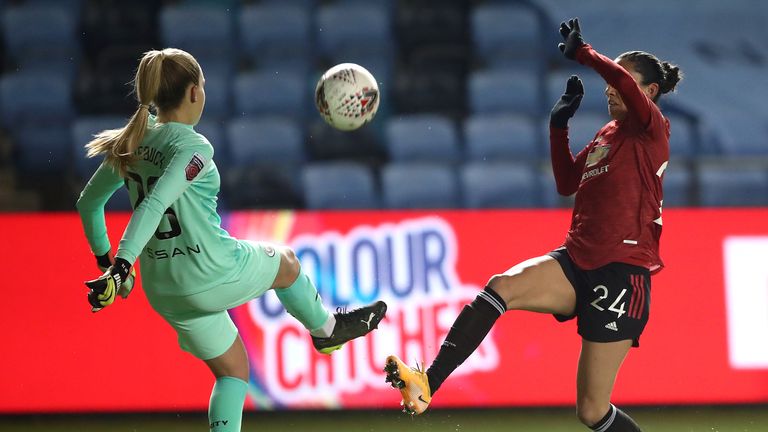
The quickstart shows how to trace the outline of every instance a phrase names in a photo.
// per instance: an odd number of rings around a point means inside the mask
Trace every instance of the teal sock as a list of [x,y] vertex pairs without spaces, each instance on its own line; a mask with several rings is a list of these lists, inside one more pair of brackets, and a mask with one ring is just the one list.
[[[316,333],[322,330],[324,326],[329,320],[330,314],[322,303],[316,288],[309,278],[308,278],[301,269],[295,282],[287,288],[281,288],[275,289],[278,298],[289,314],[296,318],[307,329],[312,333]],[[331,335],[327,333],[326,337]]]
[[243,408],[248,386],[246,382],[240,379],[233,377],[226,376],[217,378],[211,394],[208,413],[211,432],[240,432],[241,428],[242,416]]

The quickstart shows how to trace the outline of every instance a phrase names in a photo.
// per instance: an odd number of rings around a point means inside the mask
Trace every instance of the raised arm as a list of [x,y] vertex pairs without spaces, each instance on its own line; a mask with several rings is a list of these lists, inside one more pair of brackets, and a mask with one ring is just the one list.
[[584,94],[583,82],[574,74],[567,82],[565,92],[555,104],[550,113],[550,145],[552,166],[558,193],[565,196],[571,195],[577,191],[584,165],[585,157],[580,157],[574,158],[569,147],[568,130],[568,121],[575,113],[579,106]]
[[603,77],[607,84],[617,89],[628,110],[628,116],[635,119],[646,128],[650,125],[655,104],[645,95],[629,72],[617,63],[594,50],[590,45],[585,43],[582,37],[578,18],[573,18],[568,23],[562,22],[559,31],[564,40],[558,46],[565,56],[593,69]]

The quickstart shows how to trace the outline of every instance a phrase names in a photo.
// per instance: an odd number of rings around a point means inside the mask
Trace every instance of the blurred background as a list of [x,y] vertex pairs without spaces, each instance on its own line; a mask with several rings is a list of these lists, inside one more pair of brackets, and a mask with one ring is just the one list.
[[[632,351],[619,378],[615,398],[650,431],[768,431],[768,266],[768,47],[765,42],[768,2],[757,0],[642,1],[566,0],[0,0],[0,226],[3,242],[0,257],[7,306],[0,317],[7,353],[0,362],[0,430],[203,431],[211,378],[203,365],[178,349],[173,331],[153,312],[139,288],[128,302],[95,315],[87,311],[83,291],[75,288],[95,270],[74,209],[75,199],[100,161],[85,159],[83,146],[100,130],[122,126],[137,107],[130,84],[143,51],[168,47],[183,48],[199,59],[206,79],[207,106],[197,130],[212,142],[222,181],[219,204],[227,231],[238,237],[286,243],[295,248],[330,309],[384,298],[390,305],[389,316],[375,336],[351,345],[331,360],[312,354],[308,340],[270,294],[231,313],[248,347],[252,372],[244,430],[477,430],[580,431],[573,409],[579,343],[573,323],[556,326],[550,317],[520,314],[504,320],[434,402],[435,412],[413,419],[397,412],[398,394],[385,386],[378,366],[389,352],[428,363],[464,302],[471,300],[490,275],[560,244],[569,225],[571,199],[556,194],[549,161],[548,114],[572,73],[581,76],[587,93],[570,126],[572,151],[578,152],[608,119],[603,82],[596,73],[564,59],[557,49],[559,21],[580,16],[585,40],[611,59],[629,50],[644,50],[679,66],[685,75],[676,92],[662,97],[661,108],[671,123],[671,160],[664,179],[664,236],[661,250],[668,267],[654,279],[654,310],[641,349]],[[340,133],[322,122],[314,107],[314,86],[325,69],[342,62],[357,62],[375,75],[383,98],[375,120],[358,131]],[[52,301],[41,304],[21,276],[35,271],[41,246],[58,257],[61,268],[41,276]],[[110,236],[115,246],[130,215],[127,194],[123,189],[107,205]],[[86,365],[116,364],[116,372],[98,380]],[[111,328],[108,340],[93,341],[93,329]],[[157,382],[172,383],[161,391],[153,389]]]
[[[222,208],[397,208],[568,207],[555,193],[548,160],[547,123],[549,109],[562,92],[568,75],[578,73],[585,82],[587,94],[571,126],[573,152],[578,152],[608,118],[602,82],[596,73],[563,59],[556,47],[560,20],[580,15],[586,40],[610,58],[629,50],[645,50],[680,66],[686,75],[675,94],[662,98],[664,111],[672,125],[670,169],[665,178],[665,206],[759,206],[768,204],[768,117],[766,113],[768,49],[762,39],[768,6],[760,0],[707,0],[671,5],[662,0],[641,3],[549,0],[494,1],[298,0],[262,1],[212,0],[166,1],[2,0],[2,72],[0,79],[0,179],[0,210],[72,210],[77,195],[99,161],[85,160],[83,146],[95,132],[122,125],[137,107],[129,85],[143,51],[175,46],[189,51],[203,64],[209,101],[198,129],[213,143],[223,176],[221,200]],[[383,100],[375,122],[359,131],[344,134],[323,125],[313,106],[314,84],[325,69],[340,62],[357,62],[371,71],[379,82]],[[355,188],[342,188],[325,172],[338,171],[360,180]],[[124,197],[110,202],[111,209],[127,210],[130,203]],[[401,184],[426,184],[425,190],[413,191]],[[491,173],[495,182],[482,181],[480,173]]]

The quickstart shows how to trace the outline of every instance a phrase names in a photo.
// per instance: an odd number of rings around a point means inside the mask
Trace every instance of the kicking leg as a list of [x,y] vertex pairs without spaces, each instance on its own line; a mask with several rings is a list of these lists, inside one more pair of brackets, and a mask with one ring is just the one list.
[[386,303],[379,301],[365,307],[349,311],[340,311],[334,315],[330,314],[321,301],[318,291],[310,279],[303,273],[300,264],[293,251],[285,247],[281,251],[281,261],[278,273],[272,286],[276,291],[278,298],[289,313],[296,318],[310,331],[315,349],[324,354],[328,354],[340,348],[348,341],[366,334],[376,328],[385,315],[386,311]]
[[579,359],[577,381],[577,414],[581,422],[593,430],[601,432],[641,432],[639,426],[628,416],[610,403],[610,399],[616,377],[622,363],[632,344],[631,340],[606,343],[593,342],[582,340],[582,350]]
[[248,387],[249,372],[247,355],[241,339],[238,335],[231,347],[221,356],[205,361],[216,379],[210,398],[208,415],[209,415],[210,432],[239,432],[241,428],[243,407]]
[[465,306],[448,333],[435,360],[426,372],[408,367],[395,356],[388,356],[386,363],[387,381],[400,390],[405,410],[414,414],[419,414],[427,408],[432,396],[439,388],[447,377],[474,352],[491,329],[498,318],[507,310],[523,310],[568,315],[573,313],[576,303],[575,292],[558,262],[550,256],[541,256],[520,263],[503,274],[493,276],[486,287],[471,304]]

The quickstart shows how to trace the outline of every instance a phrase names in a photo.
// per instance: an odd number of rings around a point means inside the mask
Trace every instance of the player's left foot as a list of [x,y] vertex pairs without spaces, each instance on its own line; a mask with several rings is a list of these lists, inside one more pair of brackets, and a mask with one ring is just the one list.
[[336,321],[332,335],[326,338],[312,336],[313,345],[318,352],[325,354],[329,354],[334,351],[339,349],[347,342],[358,337],[363,336],[376,329],[379,323],[384,318],[387,308],[386,302],[378,301],[368,306],[350,311],[342,310],[334,314]]

